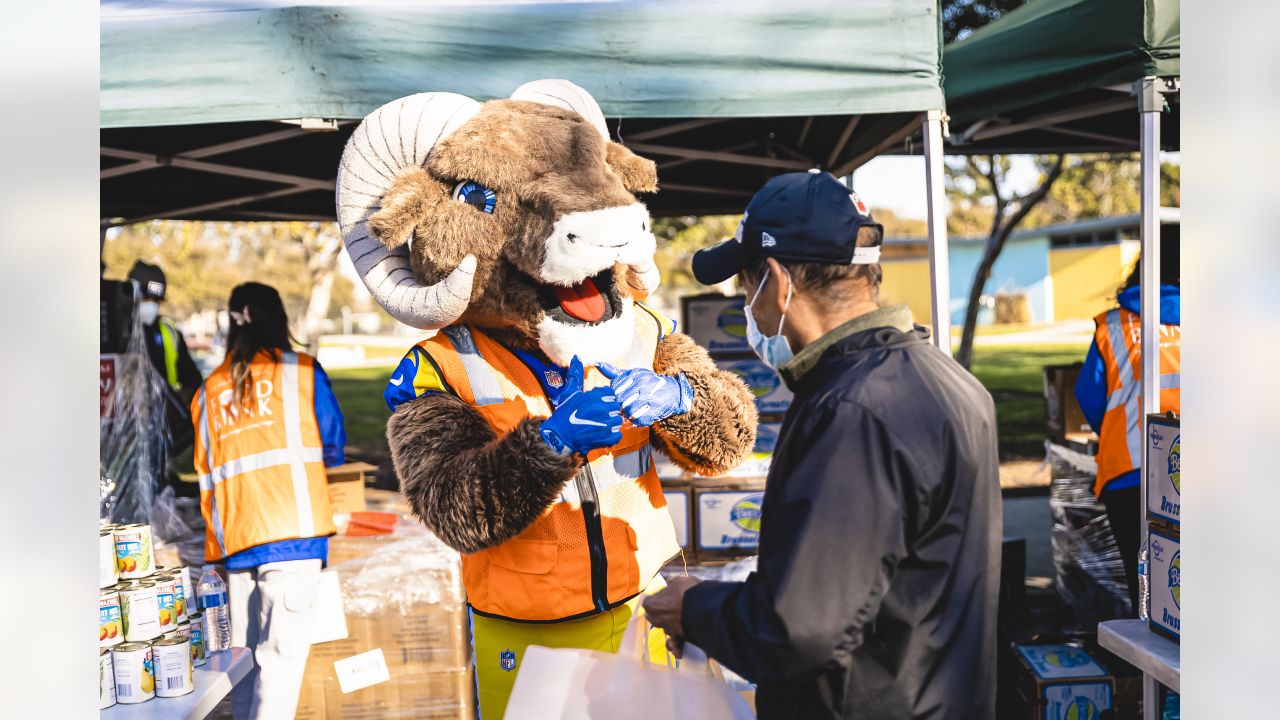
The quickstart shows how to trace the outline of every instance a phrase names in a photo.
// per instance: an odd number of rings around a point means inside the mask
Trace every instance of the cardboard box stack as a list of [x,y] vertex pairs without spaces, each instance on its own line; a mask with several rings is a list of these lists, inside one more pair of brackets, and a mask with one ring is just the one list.
[[1048,437],[1057,444],[1064,445],[1069,442],[1082,445],[1088,445],[1089,441],[1095,437],[1075,397],[1074,389],[1083,365],[1078,362],[1070,365],[1052,365],[1043,367],[1044,391]]
[[1016,708],[1008,708],[1006,713],[1009,718],[1032,720],[1048,719],[1059,720],[1108,717],[1114,705],[1115,681],[1108,671],[1083,649],[1074,645],[1058,644],[1041,645],[1014,645],[1013,649],[1020,664]]
[[[682,328],[693,340],[707,349],[718,366],[739,375],[752,390],[760,416],[756,444],[751,455],[742,465],[719,477],[709,478],[684,473],[677,468],[659,474],[668,493],[687,494],[690,511],[687,519],[689,544],[686,548],[686,560],[693,564],[719,564],[754,553],[757,549],[766,478],[783,417],[793,398],[777,373],[754,356],[747,342],[743,297],[712,294],[683,298],[682,303]],[[679,529],[682,499],[670,504]]]
[[1165,415],[1147,415],[1147,436],[1145,466],[1145,477],[1147,501],[1146,514],[1149,530],[1149,623],[1152,630],[1177,641],[1180,637],[1180,422],[1173,414]]
[[[330,572],[336,573],[340,597],[336,613],[323,619],[320,636],[339,637],[312,645],[296,716],[299,720],[399,718],[467,719],[474,716],[466,614],[459,556],[409,517],[397,493],[369,489],[368,504],[388,513],[390,533],[354,536],[341,534],[330,539]],[[376,516],[351,523],[349,532],[379,527]]]

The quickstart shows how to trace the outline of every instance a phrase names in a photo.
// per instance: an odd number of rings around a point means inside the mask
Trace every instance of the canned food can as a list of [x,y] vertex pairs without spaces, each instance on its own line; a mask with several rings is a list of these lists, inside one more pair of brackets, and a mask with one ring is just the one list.
[[166,574],[173,579],[175,586],[175,610],[177,614],[177,621],[180,623],[188,621],[189,612],[189,599],[190,595],[187,592],[182,573],[185,568],[176,568],[166,571]]
[[191,638],[191,625],[187,622],[183,622],[178,625],[175,630],[168,634],[187,639]]
[[125,633],[123,624],[120,595],[118,590],[111,588],[100,590],[100,648],[108,648],[124,642]]
[[189,640],[181,638],[166,638],[153,644],[156,695],[163,698],[180,696],[192,692],[194,688],[193,677],[193,666],[190,654]]
[[196,596],[194,587],[192,583],[190,569],[186,566],[178,566],[169,571],[175,578],[180,580],[181,590],[180,597],[182,600],[182,607],[180,610],[180,618],[188,618],[196,608]]
[[158,612],[158,617],[162,633],[166,633],[176,628],[178,621],[176,606],[176,582],[173,577],[165,575],[159,575],[151,581],[155,583]]
[[121,578],[128,579],[137,579],[149,576],[154,572],[155,564],[152,542],[151,528],[148,524],[140,523],[117,528],[114,532],[115,555]]
[[189,626],[191,652],[194,666],[203,666],[206,662],[206,653],[203,614],[196,612],[189,615]]
[[100,710],[116,705],[116,691],[113,666],[113,656],[111,650],[104,648],[100,648],[99,670],[100,690],[99,688]]
[[132,704],[144,702],[155,696],[152,646],[148,643],[138,643],[128,642],[118,646],[112,650],[112,667],[115,681],[116,701],[122,704]]
[[114,532],[108,529],[102,529],[100,533],[99,571],[100,577],[100,589],[110,587],[118,582],[119,574],[115,551]]
[[126,642],[142,642],[149,641],[161,635],[162,631],[159,620],[159,608],[156,595],[156,586],[149,582],[137,582],[119,590]]

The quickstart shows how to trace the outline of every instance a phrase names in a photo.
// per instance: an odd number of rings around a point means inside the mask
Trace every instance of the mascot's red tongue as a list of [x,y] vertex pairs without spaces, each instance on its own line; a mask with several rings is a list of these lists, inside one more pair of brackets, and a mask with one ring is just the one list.
[[588,278],[575,286],[569,287],[554,286],[554,291],[561,307],[567,314],[581,321],[591,323],[597,322],[603,319],[606,307],[604,299],[592,279]]

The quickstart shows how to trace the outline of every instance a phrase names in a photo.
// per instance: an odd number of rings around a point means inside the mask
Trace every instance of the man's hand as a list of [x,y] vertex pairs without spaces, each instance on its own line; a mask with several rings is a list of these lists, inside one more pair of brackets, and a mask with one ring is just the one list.
[[659,374],[647,369],[621,369],[606,363],[599,363],[596,368],[611,381],[611,386],[621,403],[623,413],[635,426],[646,427],[671,416],[687,413],[693,405],[693,390],[687,378],[682,374],[671,376]]
[[678,658],[682,656],[683,648],[682,605],[685,592],[700,581],[689,577],[676,577],[667,581],[667,588],[644,599],[643,604],[646,618],[655,626],[665,631],[668,637],[667,648]]
[[566,384],[562,391],[562,399],[550,417],[541,423],[541,435],[551,448],[562,455],[572,452],[585,455],[594,449],[613,446],[621,440],[621,407],[611,387],[603,387],[588,391],[583,391],[584,375],[584,366],[576,356],[571,361]]

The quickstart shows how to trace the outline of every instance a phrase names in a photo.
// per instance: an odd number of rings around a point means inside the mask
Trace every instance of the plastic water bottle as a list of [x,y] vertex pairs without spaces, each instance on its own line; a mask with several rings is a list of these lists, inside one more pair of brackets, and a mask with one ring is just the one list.
[[1149,620],[1149,553],[1148,540],[1145,536],[1139,550],[1137,571],[1138,595],[1139,608],[1137,609],[1139,620]]
[[204,565],[200,579],[196,590],[199,604],[204,617],[206,650],[210,652],[228,649],[231,644],[231,635],[227,586],[217,573],[214,565]]

